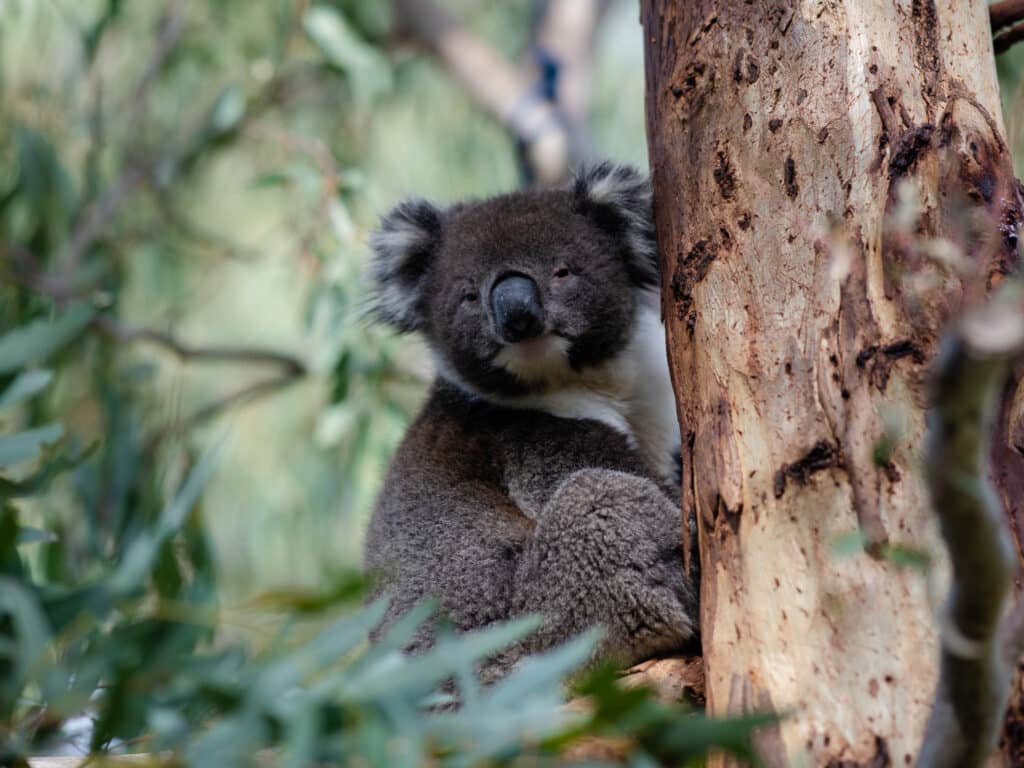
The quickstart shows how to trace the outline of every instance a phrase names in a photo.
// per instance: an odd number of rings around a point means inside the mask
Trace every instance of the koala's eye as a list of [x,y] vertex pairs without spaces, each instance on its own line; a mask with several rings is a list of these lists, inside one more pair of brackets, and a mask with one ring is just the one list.
[[476,304],[479,300],[479,294],[475,291],[465,291],[462,296],[462,302],[469,304]]
[[555,270],[552,276],[557,279],[564,279],[570,276],[570,270],[566,266],[562,265]]

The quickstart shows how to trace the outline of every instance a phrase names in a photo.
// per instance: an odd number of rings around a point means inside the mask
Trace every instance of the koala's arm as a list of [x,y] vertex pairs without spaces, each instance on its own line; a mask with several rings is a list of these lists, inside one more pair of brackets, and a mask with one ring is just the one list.
[[[463,485],[447,498],[452,505],[435,509],[412,525],[387,526],[387,515],[378,515],[371,527],[368,551],[379,564],[389,563],[394,575],[388,586],[393,598],[389,622],[426,596],[440,597],[443,613],[458,629],[467,630],[528,613],[539,613],[544,619],[539,630],[484,667],[483,679],[500,678],[523,654],[546,650],[598,624],[606,631],[596,655],[613,656],[627,663],[682,647],[695,633],[696,597],[683,572],[681,549],[682,527],[677,506],[650,480],[612,470],[583,470],[570,475],[557,489],[537,523],[528,520],[494,489],[482,484]],[[410,650],[422,649],[431,643],[430,629],[423,630]]]
[[501,444],[503,451],[504,481],[509,494],[517,506],[532,519],[539,520],[556,492],[573,473],[586,469],[612,470],[653,481],[667,498],[677,505],[679,500],[678,483],[666,478],[657,478],[625,436],[596,421],[586,420],[567,420],[535,415],[516,424],[503,434]]
[[613,656],[629,664],[660,653],[681,649],[695,634],[697,621],[697,593],[684,575],[682,556],[682,528],[679,510],[651,480],[612,470],[581,470],[565,480],[554,494],[517,564],[513,584],[513,613],[539,613],[545,618],[541,628],[498,662],[504,668],[515,662],[518,655],[547,649],[593,626],[601,624],[605,633],[595,655]]

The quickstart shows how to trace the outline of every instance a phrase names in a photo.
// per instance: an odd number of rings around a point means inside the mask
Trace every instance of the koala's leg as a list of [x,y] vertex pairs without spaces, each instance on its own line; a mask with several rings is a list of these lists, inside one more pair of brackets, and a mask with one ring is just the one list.
[[605,638],[597,651],[600,656],[612,655],[627,663],[682,647],[696,632],[697,600],[692,585],[687,582],[683,569],[682,548],[683,533],[679,508],[649,479],[611,470],[580,470],[569,476],[550,499],[522,556],[515,576],[514,603],[517,613],[537,612],[544,616],[544,625],[526,642],[526,651],[544,650],[594,625],[604,626]]

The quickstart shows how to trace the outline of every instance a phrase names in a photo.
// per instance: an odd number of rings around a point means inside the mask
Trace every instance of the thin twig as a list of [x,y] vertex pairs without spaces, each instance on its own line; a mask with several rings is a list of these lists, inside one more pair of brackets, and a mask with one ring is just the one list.
[[[133,189],[143,180],[146,174],[137,164],[129,162],[121,171],[117,178],[80,216],[70,239],[57,260],[59,272],[70,274],[75,271],[82,257],[88,250],[108,229],[112,220]],[[145,107],[147,94],[153,82],[180,40],[185,24],[186,0],[168,0],[161,15],[156,41],[149,58],[132,92],[131,103],[124,121],[124,129],[127,135],[134,136]]]
[[1017,43],[1024,39],[1024,23],[1020,23],[993,37],[993,48],[995,54],[1001,54]]
[[940,678],[917,765],[928,768],[982,765],[994,749],[1006,705],[1012,669],[1004,654],[1021,640],[1007,635],[1014,627],[1002,621],[1012,587],[1015,558],[1003,512],[989,474],[989,450],[1000,395],[1010,359],[1024,347],[1024,306],[1019,298],[1020,286],[1007,285],[988,305],[969,311],[946,341],[938,362],[933,417],[929,427],[928,464],[932,500],[952,562],[952,581],[943,628]]
[[114,340],[122,342],[139,342],[150,343],[161,347],[183,360],[198,362],[243,363],[254,363],[275,365],[283,368],[287,375],[292,378],[306,375],[307,365],[295,356],[273,350],[241,346],[195,346],[187,344],[164,332],[150,328],[140,328],[125,326],[109,315],[100,315],[93,320],[93,326],[103,334]]
[[232,408],[240,406],[262,398],[288,386],[296,381],[298,376],[288,374],[258,381],[220,399],[201,407],[180,423],[175,426],[177,430],[184,431],[199,425]]
[[529,73],[511,63],[501,52],[468,31],[453,14],[434,0],[392,0],[397,32],[412,39],[435,54],[480,106],[497,118],[514,137],[527,145],[531,166],[539,182],[550,185],[560,182],[566,177],[569,169],[571,138],[556,107],[537,91],[535,80]]
[[1004,0],[993,4],[989,7],[989,11],[991,26],[993,33],[998,32],[1004,28],[1015,25],[1019,21],[1024,20],[1024,0]]
[[609,0],[548,0],[541,22],[536,28],[532,42],[535,52],[550,59],[557,68],[554,101],[568,131],[570,161],[574,166],[593,155],[592,142],[588,126],[592,96],[593,58],[595,39],[601,22],[608,9]]

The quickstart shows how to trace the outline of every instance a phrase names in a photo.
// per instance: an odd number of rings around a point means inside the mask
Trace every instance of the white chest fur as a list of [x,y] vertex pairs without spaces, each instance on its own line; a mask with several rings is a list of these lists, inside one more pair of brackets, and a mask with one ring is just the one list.
[[656,309],[641,305],[631,338],[624,351],[607,363],[587,370],[571,385],[548,393],[511,399],[509,405],[545,411],[559,417],[592,419],[604,423],[627,436],[654,469],[663,477],[670,478],[675,474],[675,455],[681,445],[674,394],[668,368],[664,328]]
[[470,394],[509,407],[546,412],[561,418],[597,420],[625,435],[659,476],[669,480],[676,476],[676,457],[681,443],[675,401],[667,360],[665,333],[657,308],[657,294],[644,293],[629,342],[620,354],[603,364],[577,372],[569,370],[562,348],[553,349],[555,360],[545,355],[538,370],[516,370],[519,375],[536,375],[557,383],[555,388],[545,393],[518,397],[503,397],[482,393],[467,382],[438,354],[434,355],[435,363],[441,376]]

